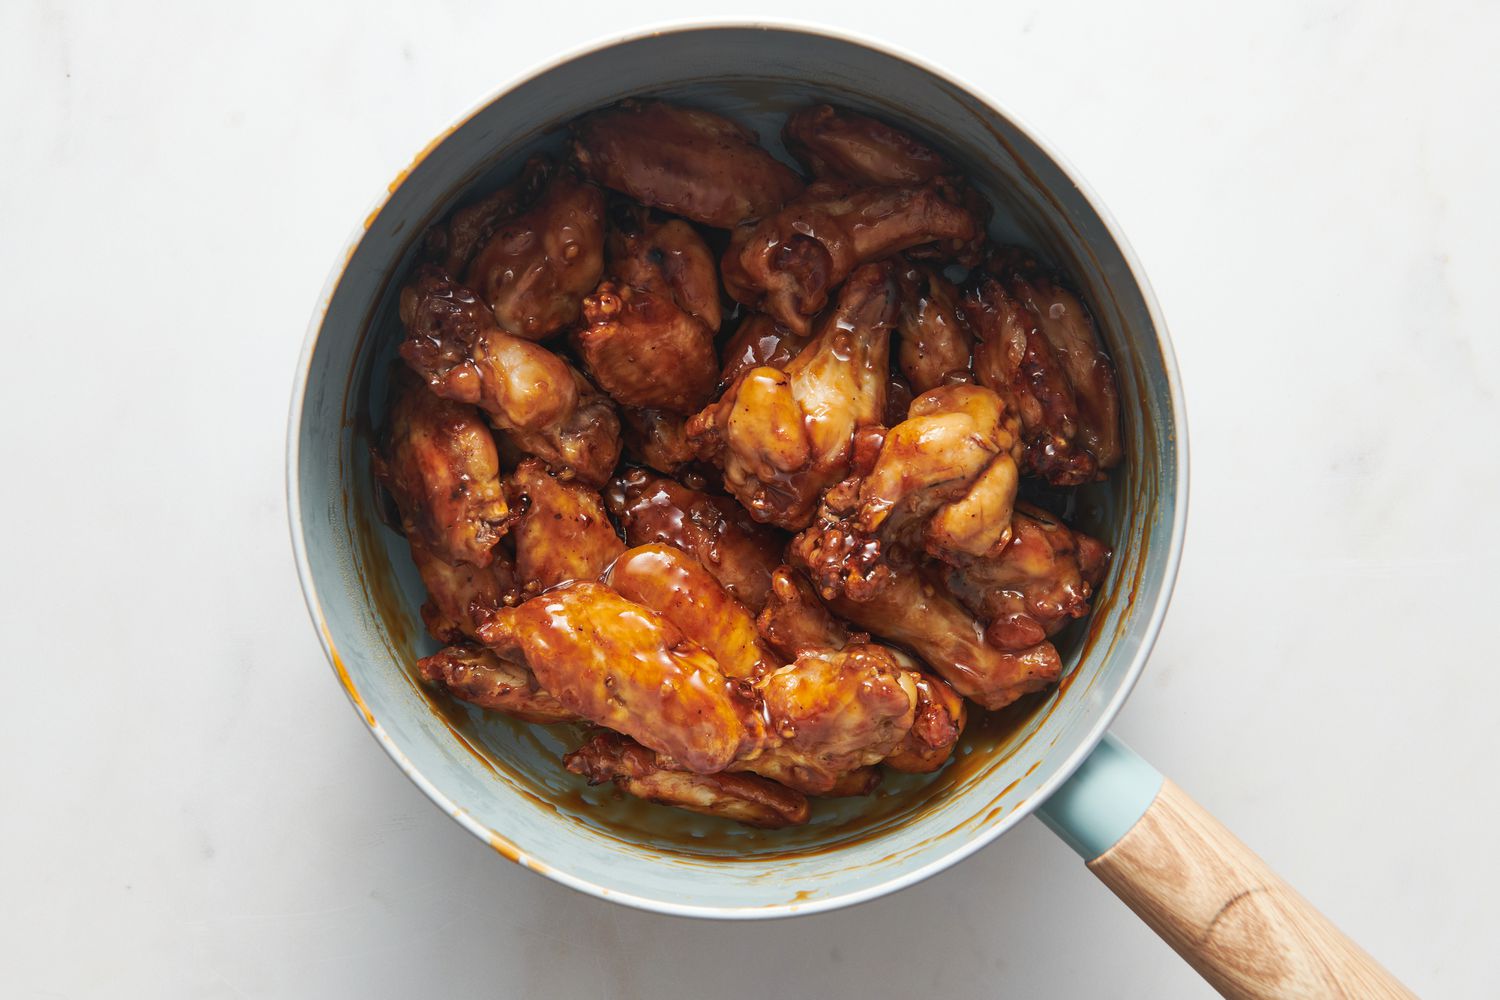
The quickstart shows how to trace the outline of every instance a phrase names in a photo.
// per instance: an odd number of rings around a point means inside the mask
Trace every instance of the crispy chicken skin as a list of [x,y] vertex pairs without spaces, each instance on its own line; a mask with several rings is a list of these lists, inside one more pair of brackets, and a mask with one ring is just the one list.
[[612,405],[563,359],[544,346],[508,334],[495,325],[492,315],[470,290],[433,265],[423,265],[401,295],[401,317],[408,335],[398,348],[401,358],[442,398],[480,405],[496,428],[508,432],[517,447],[557,467],[572,470],[581,480],[598,485],[606,481],[620,453],[619,422]]
[[544,724],[578,721],[579,717],[537,686],[535,677],[522,665],[500,657],[490,650],[470,645],[454,645],[416,662],[420,675],[427,683],[445,690],[455,697],[488,710],[498,711],[526,722]]
[[[498,326],[515,336],[537,341],[566,328],[578,319],[582,298],[598,284],[603,268],[604,236],[604,195],[600,188],[579,178],[571,169],[557,167],[539,156],[527,162],[519,186],[523,198],[508,206],[503,198],[487,199],[474,208],[493,212],[485,226],[482,218],[467,217],[448,241],[450,252],[445,263],[457,264],[474,228],[488,229],[463,273],[464,281],[492,311]],[[494,217],[507,207],[525,208],[510,217]]]
[[880,426],[884,413],[890,329],[895,319],[894,288],[889,264],[862,266],[844,285],[836,307],[822,320],[816,336],[784,369],[758,367],[743,373],[721,398],[689,420],[687,431],[702,457],[722,467],[726,489],[744,504],[754,519],[796,531],[810,523],[821,491],[848,475],[857,432]]
[[541,462],[531,458],[521,463],[507,482],[507,492],[517,510],[523,511],[512,531],[516,549],[515,574],[523,594],[528,596],[572,580],[595,580],[625,548],[607,514],[599,492],[575,481],[560,479],[550,474]]
[[898,271],[898,281],[901,292],[898,363],[901,371],[914,392],[922,393],[951,381],[972,381],[971,362],[973,338],[958,316],[958,290],[935,269],[919,265],[910,265]]
[[684,220],[661,218],[637,207],[620,204],[613,206],[608,247],[609,278],[584,300],[584,324],[573,339],[587,370],[604,390],[624,406],[693,413],[712,398],[718,378],[718,361],[712,340],[722,317],[715,260],[700,235]]
[[484,643],[502,655],[525,662],[541,684],[569,710],[593,722],[632,737],[691,771],[708,774],[722,770],[745,751],[762,744],[759,719],[735,693],[711,656],[662,615],[627,600],[603,584],[575,581],[496,614],[479,629]]
[[[837,589],[822,590],[820,595],[834,614],[884,640],[906,646],[959,693],[988,709],[999,709],[1027,693],[1043,689],[1061,676],[1061,660],[1049,642],[1020,651],[1005,651],[985,642],[985,628],[928,572],[919,567],[894,562],[887,565],[883,586],[857,600]],[[791,549],[794,564],[807,571],[805,554],[795,540]]]
[[714,657],[720,671],[731,679],[757,680],[780,666],[757,632],[755,616],[729,592],[693,555],[667,544],[649,544],[628,549],[613,562],[601,580],[626,599],[656,611]]
[[908,418],[886,432],[872,467],[865,475],[844,482],[824,495],[820,521],[797,540],[814,581],[824,590],[839,589],[853,596],[882,584],[884,565],[895,548],[902,547],[952,563],[996,553],[1010,540],[1012,511],[1019,481],[1016,463],[1020,455],[1017,424],[995,392],[979,386],[956,384],[933,389],[912,401]]
[[724,366],[720,376],[721,386],[729,386],[745,371],[762,366],[784,369],[806,344],[809,338],[795,334],[764,313],[751,312],[744,315],[732,336],[723,349]]
[[689,441],[686,432],[687,417],[682,414],[658,409],[622,407],[620,413],[625,454],[632,460],[668,475],[675,473],[696,459],[696,452]]
[[789,116],[783,130],[783,140],[788,151],[817,178],[839,178],[869,185],[895,186],[920,184],[938,177],[955,173],[953,165],[938,152],[908,134],[869,116],[828,105],[816,105]]
[[[917,696],[913,725],[884,763],[897,770],[923,774],[937,769],[951,757],[966,722],[965,700],[944,681],[920,671],[915,661],[898,650],[888,649],[902,669],[909,673]],[[804,578],[790,567],[783,566],[773,576],[773,595],[756,622],[771,649],[791,661],[805,654],[842,650],[852,639],[846,627],[830,614]]]
[[492,563],[482,568],[467,563],[451,564],[416,542],[410,542],[410,552],[429,597],[419,611],[428,633],[443,643],[463,643],[477,638],[479,626],[499,609],[515,602],[518,589],[509,555],[497,547]]
[[492,435],[475,407],[436,397],[409,373],[398,368],[392,370],[391,405],[383,450],[374,456],[375,474],[397,504],[404,533],[411,540],[450,562],[484,567],[490,564],[494,547],[504,533],[511,515],[499,481],[499,460]]
[[771,588],[771,574],[780,564],[786,536],[753,521],[741,506],[731,499],[694,490],[674,480],[636,468],[617,478],[606,492],[607,504],[624,530],[627,543],[634,546],[663,542],[693,555],[722,584],[726,591],[752,612],[764,607]]
[[757,684],[772,735],[779,738],[763,751],[732,765],[733,769],[749,770],[810,794],[827,794],[835,789],[843,775],[880,762],[898,749],[914,724],[917,697],[914,672],[905,670],[890,649],[869,643],[855,643],[838,650],[806,653]]
[[1112,553],[1102,542],[1071,528],[1040,508],[1025,503],[1017,505],[1014,520],[1014,537],[998,554],[968,562],[949,572],[949,585],[956,597],[988,625],[985,633],[990,643],[1004,649],[1023,649],[1048,639],[1072,621],[1088,614],[1092,595],[1102,580]]
[[1001,394],[1021,420],[1026,447],[1023,470],[1060,486],[1078,485],[1098,478],[1121,459],[1118,398],[1112,363],[1099,347],[1086,312],[1076,298],[1041,276],[1034,260],[1014,251],[991,258],[986,272],[962,298],[962,310],[977,339],[973,366],[980,382]]
[[781,210],[757,222],[736,228],[720,267],[727,292],[740,303],[764,311],[797,334],[805,335],[833,292],[860,265],[918,245],[936,241],[958,253],[981,233],[974,214],[956,201],[954,192],[942,180],[915,187],[854,187],[846,182],[818,181]]
[[572,155],[582,172],[604,186],[623,193],[640,202],[707,225],[726,228],[773,211],[802,190],[802,178],[757,145],[755,134],[734,122],[706,111],[652,100],[627,100],[616,106],[585,116],[573,125]]
[[591,785],[612,781],[621,791],[650,802],[729,819],[754,827],[775,828],[805,823],[809,817],[809,803],[803,794],[770,780],[744,773],[722,773],[704,775],[661,767],[653,751],[619,734],[604,732],[593,737],[589,742],[564,758],[568,770],[586,777]]

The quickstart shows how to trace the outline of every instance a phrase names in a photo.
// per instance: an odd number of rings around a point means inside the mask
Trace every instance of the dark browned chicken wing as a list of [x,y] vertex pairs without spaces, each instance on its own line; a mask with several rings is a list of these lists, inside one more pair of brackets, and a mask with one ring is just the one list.
[[418,661],[417,666],[421,677],[428,683],[441,688],[455,697],[488,710],[498,711],[529,723],[546,724],[579,721],[579,717],[537,686],[535,677],[523,665],[500,657],[491,651],[478,646],[460,645],[448,647]]
[[515,575],[525,597],[576,579],[594,581],[625,548],[609,519],[599,492],[574,480],[560,479],[550,474],[538,460],[522,461],[506,485],[515,508],[522,513],[512,529],[516,550]]
[[972,381],[971,362],[973,338],[959,318],[957,289],[936,270],[925,266],[913,265],[897,271],[901,293],[900,334],[898,358],[900,369],[915,393],[921,393],[953,381]]
[[628,100],[612,108],[586,116],[573,125],[573,156],[583,173],[607,187],[625,193],[640,202],[707,225],[726,228],[775,210],[803,189],[801,177],[757,146],[755,134],[734,122],[707,111],[650,100]]

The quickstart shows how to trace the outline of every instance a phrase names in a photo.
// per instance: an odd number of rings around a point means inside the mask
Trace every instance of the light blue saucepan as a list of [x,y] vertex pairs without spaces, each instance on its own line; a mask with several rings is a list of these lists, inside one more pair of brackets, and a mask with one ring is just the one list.
[[[295,382],[288,441],[288,496],[293,544],[308,606],[340,682],[382,748],[434,802],[507,859],[584,892],[662,913],[749,919],[825,911],[889,893],[953,865],[998,837],[1034,810],[1219,988],[1238,996],[1293,996],[1296,985],[1378,981],[1383,974],[1151,767],[1105,732],[1144,667],[1166,610],[1183,543],[1187,494],[1187,455],[1182,394],[1163,319],[1140,267],[1116,226],[1075,172],[1031,130],[972,88],[908,55],[823,30],[746,24],[641,33],[598,45],[554,63],[495,94],[437,138],[395,181],[339,258],[313,317]],[[892,779],[876,799],[820,802],[811,825],[794,830],[762,831],[619,799],[562,771],[558,756],[577,742],[569,727],[530,728],[431,697],[415,682],[411,663],[434,647],[419,625],[422,588],[399,537],[379,520],[368,457],[399,332],[394,299],[424,230],[469,194],[512,173],[529,153],[560,146],[560,128],[577,114],[642,93],[674,98],[725,112],[755,128],[774,151],[783,114],[817,100],[846,105],[912,128],[950,153],[996,207],[993,236],[1033,247],[1069,274],[1092,309],[1119,370],[1128,460],[1109,485],[1084,492],[1077,515],[1117,552],[1091,616],[1063,639],[1069,671],[1059,690],[967,733],[961,757],[937,776]]]

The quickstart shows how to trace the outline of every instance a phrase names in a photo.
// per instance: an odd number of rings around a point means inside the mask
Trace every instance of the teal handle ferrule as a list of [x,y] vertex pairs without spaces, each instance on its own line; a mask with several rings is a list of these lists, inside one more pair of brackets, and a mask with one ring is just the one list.
[[1163,783],[1164,775],[1107,732],[1091,754],[1071,777],[1039,807],[1038,817],[1088,862],[1107,852],[1137,823],[1153,802]]

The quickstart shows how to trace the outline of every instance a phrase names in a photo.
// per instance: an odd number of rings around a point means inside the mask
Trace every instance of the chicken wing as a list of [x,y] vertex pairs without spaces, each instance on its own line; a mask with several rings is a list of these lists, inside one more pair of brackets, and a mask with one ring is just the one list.
[[687,438],[686,429],[687,417],[682,414],[659,409],[623,407],[620,412],[625,453],[631,459],[668,475],[673,474],[696,459],[696,452]]
[[[916,663],[900,651],[889,649],[901,668],[909,673],[916,692],[914,724],[884,763],[900,771],[924,773],[936,770],[951,757],[967,720],[963,699],[948,683],[920,671]],[[852,639],[847,629],[830,614],[802,576],[789,567],[780,567],[773,577],[773,595],[756,622],[769,647],[785,658],[795,660],[804,654],[842,650]]]
[[1024,503],[1017,506],[1014,518],[1014,537],[998,554],[968,562],[950,571],[947,579],[954,595],[988,625],[985,633],[990,643],[1004,649],[1026,649],[1054,635],[1066,625],[1088,613],[1093,592],[1102,581],[1111,553],[1101,541],[1072,529],[1042,509]]
[[628,544],[635,546],[661,542],[692,554],[744,607],[757,612],[765,605],[771,586],[771,574],[780,563],[786,536],[751,520],[742,507],[731,499],[694,490],[674,480],[635,469],[615,480],[605,495],[610,509],[622,526]]
[[399,348],[400,355],[439,397],[479,405],[496,428],[509,433],[516,446],[560,468],[572,470],[580,480],[598,485],[606,480],[620,454],[619,422],[611,404],[565,361],[544,346],[505,333],[474,294],[434,265],[423,265],[401,294],[401,316],[408,335]]
[[922,393],[952,381],[972,381],[971,360],[974,340],[959,318],[957,290],[936,269],[920,266],[909,266],[899,270],[898,280],[902,298],[899,326],[900,336],[898,358],[900,369],[915,392]]
[[729,386],[744,372],[761,366],[784,369],[806,344],[809,338],[794,333],[765,314],[751,312],[744,316],[723,351],[724,366],[720,376],[720,385]]
[[805,335],[832,292],[862,263],[878,260],[917,245],[937,241],[957,254],[980,234],[980,227],[972,212],[954,201],[954,192],[942,180],[915,187],[854,187],[845,182],[819,181],[777,213],[735,229],[720,267],[727,292],[740,303],[762,310],[796,333]]
[[478,626],[499,609],[515,602],[518,590],[513,567],[508,556],[498,547],[491,565],[481,568],[468,563],[450,564],[417,542],[409,540],[410,551],[429,598],[421,607],[420,614],[429,634],[443,643],[461,643],[476,639]]
[[526,597],[573,580],[595,580],[625,548],[606,512],[598,491],[571,480],[561,479],[549,474],[541,462],[532,459],[522,462],[507,482],[507,491],[517,509],[524,511],[511,531],[516,545],[516,577]]
[[562,330],[578,319],[582,297],[594,288],[602,275],[604,244],[604,195],[598,186],[580,180],[571,169],[557,167],[544,157],[533,157],[515,183],[472,206],[455,213],[444,238],[429,242],[442,248],[445,271],[459,275],[491,310],[498,325],[511,335],[537,341]]
[[617,281],[635,288],[669,296],[680,309],[696,319],[712,334],[718,333],[723,319],[717,260],[695,228],[686,221],[661,215],[630,202],[616,201],[611,206],[609,235],[606,244],[608,271]]
[[[1053,645],[1044,642],[1023,651],[1005,651],[985,642],[985,628],[942,586],[942,581],[918,566],[893,561],[887,564],[883,585],[857,599],[835,587],[820,590],[820,596],[836,615],[880,638],[906,646],[956,690],[989,710],[1001,708],[1027,693],[1043,689],[1059,678],[1062,663]],[[804,548],[794,541],[791,551],[794,564],[805,571],[809,569]]]
[[585,324],[574,336],[576,348],[590,374],[597,380],[602,389],[624,406],[660,409],[680,413],[693,413],[711,399],[718,380],[718,362],[711,333],[698,319],[677,307],[668,296],[605,280],[583,303]]
[[391,380],[392,400],[383,451],[373,458],[377,476],[396,503],[406,537],[448,561],[483,567],[490,564],[494,547],[505,531],[511,515],[499,481],[499,461],[494,441],[478,410],[471,406],[437,397],[407,371],[395,368]]
[[659,614],[625,599],[603,584],[575,581],[496,614],[479,629],[484,643],[503,655],[521,660],[567,709],[595,723],[630,736],[692,771],[707,774],[723,770],[740,755],[764,744],[763,724],[722,673],[710,655]]
[[811,795],[832,792],[844,775],[880,762],[897,750],[914,725],[917,696],[914,672],[904,670],[892,651],[876,644],[850,644],[839,650],[804,653],[795,662],[772,673],[757,684],[772,735],[780,738],[760,752],[732,764],[733,770],[749,770]]
[[1097,344],[1086,314],[1078,301],[1049,282],[1038,286],[1034,261],[1016,254],[1004,254],[990,261],[989,269],[963,297],[962,309],[977,340],[973,366],[980,382],[1001,394],[1021,420],[1026,447],[1022,470],[1060,486],[1077,485],[1097,478],[1120,459],[1118,402],[1112,365]]
[[612,781],[623,792],[654,803],[721,817],[764,829],[803,824],[809,819],[809,805],[805,795],[767,779],[741,773],[696,774],[688,771],[663,769],[655,752],[617,733],[601,733],[563,759],[568,770],[586,777],[591,785]]
[[825,495],[821,523],[809,529],[798,541],[820,589],[841,589],[856,597],[858,590],[879,587],[886,558],[898,547],[921,551],[950,563],[997,553],[1010,540],[1012,511],[1018,486],[1018,422],[1007,414],[999,395],[983,387],[959,384],[937,388],[913,400],[908,418],[886,432],[871,470],[861,478],[842,483]]
[[895,319],[894,291],[889,264],[861,266],[845,284],[835,309],[823,319],[816,336],[783,370],[763,366],[745,372],[721,399],[694,416],[688,423],[688,435],[703,456],[723,469],[726,489],[742,502],[756,520],[795,530],[809,524],[821,491],[848,475],[857,432],[880,426],[884,413],[890,329]]
[[655,611],[713,656],[721,673],[732,679],[755,681],[780,666],[772,652],[764,645],[756,627],[756,619],[693,555],[667,544],[649,544],[631,548],[617,558],[602,577],[602,581],[626,599]]
[[417,662],[420,675],[427,683],[445,690],[455,697],[488,710],[498,711],[529,723],[546,724],[579,721],[579,717],[537,686],[535,677],[523,666],[480,647],[462,645],[448,647]]
[[839,178],[869,185],[893,186],[914,185],[957,172],[952,163],[938,152],[908,134],[869,116],[824,104],[807,108],[788,117],[783,129],[783,140],[788,151],[817,178]]
[[801,177],[758,146],[755,134],[734,122],[706,111],[652,100],[627,100],[616,106],[584,117],[573,125],[573,160],[587,176],[644,204],[711,226],[726,228],[775,210],[803,189]]

